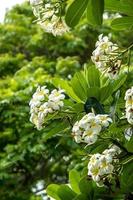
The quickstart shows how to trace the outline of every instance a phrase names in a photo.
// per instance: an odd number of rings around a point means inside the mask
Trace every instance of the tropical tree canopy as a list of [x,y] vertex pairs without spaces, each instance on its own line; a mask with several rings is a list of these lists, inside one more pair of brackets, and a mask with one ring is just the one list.
[[1,124],[0,135],[0,196],[1,200],[89,200],[100,200],[112,199],[129,200],[133,198],[133,121],[133,10],[133,0],[30,0],[14,7],[6,12],[4,22],[0,24],[0,110],[1,116],[0,120]]

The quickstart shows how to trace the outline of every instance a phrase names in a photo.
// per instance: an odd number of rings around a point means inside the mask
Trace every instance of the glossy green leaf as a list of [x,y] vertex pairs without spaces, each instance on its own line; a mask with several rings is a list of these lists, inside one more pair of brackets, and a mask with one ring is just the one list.
[[76,196],[73,200],[92,200],[85,195],[85,194],[80,194]]
[[[121,190],[126,193],[132,192],[133,186],[133,172],[132,174],[133,170],[133,166],[132,161],[131,162],[123,166],[123,169],[122,174],[120,179],[121,185]],[[127,178],[128,176],[128,180]]]
[[81,0],[74,0],[73,2],[69,7],[67,11],[65,19],[68,26],[73,27],[78,23],[83,14],[86,9],[88,2],[88,0],[83,0],[85,1]]
[[91,98],[88,98],[84,106],[84,108],[86,112],[87,113],[92,112],[92,107],[94,109],[97,114],[104,114],[104,110],[103,107],[97,99],[93,97],[89,97]]
[[92,181],[88,180],[87,181],[87,176],[83,178],[82,178],[79,183],[79,186],[81,193],[86,194],[89,199],[94,199],[92,198],[93,196],[93,188]]
[[70,85],[68,81],[62,79],[56,78],[55,77],[52,81],[52,83],[57,87],[61,87],[59,88],[64,89],[66,94],[74,100],[79,103],[83,103],[83,102],[75,93]]
[[131,30],[129,31],[133,30],[133,17],[122,17],[120,18],[114,19],[111,24],[111,27],[116,30]]
[[101,25],[102,23],[103,18],[104,4],[104,0],[89,0],[89,2],[87,8],[87,15],[88,23],[92,25],[93,26]]
[[58,190],[58,196],[59,196],[61,200],[72,200],[76,197],[76,193],[73,192],[69,186],[65,185],[61,185]]
[[50,131],[47,131],[46,129],[46,134],[44,131],[43,140],[45,141],[52,137],[60,134],[63,133],[68,129],[69,129],[69,124],[65,122],[58,122],[60,123],[55,122],[53,125],[53,127],[50,127]]
[[83,101],[85,102],[87,98],[87,83],[85,78],[82,72],[77,72],[74,76],[71,81],[71,85],[73,89],[73,90],[78,97]]
[[88,88],[88,99],[91,97],[93,97],[97,99],[99,102],[100,100],[100,88],[98,87],[90,87],[92,88]]
[[69,180],[71,187],[75,193],[76,192],[77,194],[81,194],[80,193],[79,185],[78,185],[80,180],[80,176],[79,172],[78,172],[74,169],[70,171],[69,174]]
[[48,195],[53,198],[57,200],[61,200],[62,199],[58,196],[57,192],[60,186],[56,184],[52,184],[48,186],[46,190]]
[[106,86],[101,88],[100,91],[100,102],[103,103],[105,102],[103,101],[105,101],[109,98],[112,93],[113,89],[111,84],[109,84]]
[[124,83],[126,81],[127,77],[127,75],[125,74],[121,74],[118,79],[117,79],[112,82],[113,92],[117,91]]
[[133,135],[127,143],[126,142],[126,147],[128,151],[133,153]]
[[131,0],[105,0],[105,9],[112,12],[112,11],[122,13],[122,14],[126,14],[130,16],[133,16],[133,1]]
[[85,69],[85,74],[86,80],[88,84],[88,87],[100,87],[100,73],[98,69],[94,66],[92,66]]

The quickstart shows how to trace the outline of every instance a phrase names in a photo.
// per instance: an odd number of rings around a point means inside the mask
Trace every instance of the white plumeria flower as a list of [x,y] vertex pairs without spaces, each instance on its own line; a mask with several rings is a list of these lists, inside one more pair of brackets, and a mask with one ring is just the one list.
[[100,114],[95,117],[100,121],[100,122],[103,127],[107,127],[111,124],[109,123],[112,123],[112,119],[108,116],[110,115],[103,114],[105,115]]
[[56,101],[58,100],[54,101],[49,101],[48,104],[49,102],[49,107],[50,107],[54,110],[59,110],[62,106],[63,108],[64,103],[61,101]]
[[[81,120],[76,122],[73,127],[72,132],[73,135],[76,136],[75,140],[77,141],[77,137],[79,136],[81,136],[78,138],[82,138],[82,140],[78,140],[79,141],[87,143],[89,145],[90,145],[96,142],[100,133],[102,129],[102,125],[104,124],[107,128],[107,125],[109,125],[109,121],[112,122],[112,120],[107,116],[109,115],[96,115],[93,113],[88,113],[90,114],[86,114]],[[102,122],[103,120],[103,123]]]
[[81,143],[83,141],[81,136],[79,135],[74,135],[74,140],[75,138],[76,143]]
[[33,99],[39,101],[40,101],[44,100],[46,96],[49,92],[48,88],[47,90],[46,87],[47,86],[40,87],[39,85],[36,91],[33,96]]
[[49,96],[49,100],[52,101],[56,102],[57,100],[57,102],[65,98],[65,95],[61,93],[65,92],[63,91],[65,90],[58,90],[58,91],[55,89],[54,89]]
[[43,1],[41,0],[29,0],[31,5],[37,5],[43,3]]
[[100,168],[98,164],[93,164],[95,165],[91,165],[89,168],[88,175],[92,177],[92,178],[95,182],[99,182],[100,180]]
[[31,115],[30,120],[36,126],[38,130],[41,130],[43,127],[44,120],[47,115],[56,112],[54,111],[59,111],[64,105],[63,101],[65,97],[65,95],[61,93],[65,91],[59,90],[53,90],[50,95],[49,92],[49,91],[46,87],[46,86],[41,87],[39,86],[33,96],[32,99],[29,104],[30,106],[30,111]]
[[67,32],[69,32],[70,29],[69,28],[63,19],[58,19],[58,17],[55,17],[51,20],[53,20],[53,28],[52,32],[54,36],[60,35],[58,36],[60,36]]
[[131,127],[127,129],[126,129],[124,133],[126,140],[130,141],[131,138],[133,134],[133,128]]
[[109,175],[113,173],[114,169],[114,167],[113,163],[117,161],[117,159],[115,158],[118,152],[118,147],[113,146],[111,149],[107,149],[101,154],[98,153],[91,156],[90,160],[88,164],[88,175],[91,176],[92,179],[96,182],[98,186],[103,186],[103,181],[102,183],[103,177],[104,177]]
[[89,145],[93,144],[97,141],[98,137],[98,136],[94,134],[91,136],[87,136],[89,135],[84,136],[84,140],[86,144],[87,143]]
[[59,12],[60,12],[60,8],[58,8],[51,3],[45,3],[45,5],[43,5],[43,1],[41,0],[30,0],[30,4],[32,5],[33,13],[37,18],[37,23],[43,28],[45,32],[51,33],[55,36],[59,35],[60,36],[69,31],[69,28],[66,23],[64,19],[60,16],[58,16]]
[[126,114],[127,120],[129,124],[133,125],[133,109],[129,109],[131,110],[128,110]]
[[113,78],[116,77],[119,69],[119,65],[114,63],[115,67],[116,66],[114,70],[114,67],[111,67],[111,63],[109,66],[110,61],[114,60],[114,58],[118,55],[117,50],[118,52],[118,46],[110,41],[109,38],[110,37],[104,36],[104,38],[102,33],[98,38],[99,39],[96,43],[96,48],[92,53],[92,58],[91,56],[92,62],[94,62],[96,66],[102,73],[106,72],[105,76],[106,75]]
[[125,100],[127,100],[131,98],[132,100],[133,96],[133,87],[132,87],[126,91],[125,96]]
[[101,175],[108,174],[112,173],[114,167],[110,164],[112,161],[110,154],[108,157],[108,155],[104,156],[106,155],[101,155],[100,160],[99,158],[100,162],[100,173]]
[[125,102],[126,112],[126,117],[128,122],[132,125],[133,125],[133,87],[132,87],[126,91],[125,96],[126,104]]

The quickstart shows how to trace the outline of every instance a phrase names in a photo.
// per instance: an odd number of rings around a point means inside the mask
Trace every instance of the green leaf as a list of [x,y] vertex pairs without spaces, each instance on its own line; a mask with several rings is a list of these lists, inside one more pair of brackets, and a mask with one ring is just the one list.
[[111,24],[111,27],[116,30],[125,30],[123,29],[127,30],[131,30],[129,31],[133,30],[133,17],[123,17],[115,19],[114,19]]
[[105,0],[105,10],[117,12],[124,14],[126,14],[130,16],[133,16],[133,1],[131,0]]
[[71,200],[76,197],[76,193],[75,193],[71,190],[69,186],[65,185],[61,185],[58,190],[58,196],[59,196],[61,200]]
[[93,97],[89,97],[91,98],[87,99],[86,104],[85,102],[84,108],[87,114],[88,113],[93,111],[91,109],[93,108],[97,114],[104,114],[103,106],[101,105],[99,101],[97,101],[97,99]]
[[88,88],[88,97],[87,95],[88,99],[91,97],[96,98],[99,102],[100,98],[100,88],[98,87],[90,87],[92,88]]
[[84,73],[85,73],[86,80],[88,84],[88,87],[100,87],[100,73],[98,69],[94,66],[92,66],[87,68],[86,68]]
[[92,198],[93,196],[93,191],[94,193],[93,188],[92,181],[88,180],[87,181],[87,177],[85,177],[81,179],[79,183],[79,186],[81,193],[86,194],[89,199],[94,199]]
[[80,194],[78,195],[73,199],[75,200],[92,200],[90,198],[88,199],[88,197],[84,194]]
[[94,26],[97,26],[102,24],[103,17],[104,5],[104,0],[89,0],[89,2],[87,8],[87,15],[88,23]]
[[105,102],[103,101],[106,101],[112,93],[113,89],[111,84],[108,84],[108,86],[102,87],[100,90],[100,102],[103,103]]
[[77,72],[74,76],[71,81],[71,85],[73,89],[73,90],[78,97],[83,101],[85,102],[87,98],[87,83],[85,78],[82,72]]
[[117,91],[124,83],[126,81],[127,77],[127,75],[125,74],[121,74],[118,79],[112,82],[113,92]]
[[76,192],[77,194],[81,194],[80,193],[79,185],[78,184],[80,180],[80,176],[79,172],[78,172],[74,169],[70,171],[69,174],[69,179],[71,187],[75,193]]
[[128,151],[133,153],[133,135],[127,143],[126,142],[126,147]]
[[48,186],[46,190],[47,194],[51,197],[57,200],[61,200],[57,193],[60,186],[56,184],[52,184]]
[[44,132],[43,136],[43,140],[45,141],[54,136],[58,134],[64,133],[64,130],[65,132],[68,128],[69,130],[69,124],[65,122],[66,123],[62,122],[63,123],[59,122],[60,123],[55,122],[53,125],[53,127],[50,127],[50,131],[48,131]]
[[68,81],[58,78],[54,78],[52,81],[52,82],[56,87],[60,87],[60,88],[64,89],[66,94],[78,103],[83,103],[83,102],[75,93],[70,85]]
[[132,174],[133,170],[133,166],[132,162],[129,163],[123,166],[123,169],[122,174],[120,180],[121,184],[121,188],[123,192],[127,193],[132,192],[133,186],[133,172]]
[[85,1],[81,0],[75,0],[69,7],[66,14],[65,20],[68,26],[73,27],[78,24],[78,23],[84,12],[87,6],[88,2],[88,0],[83,0]]

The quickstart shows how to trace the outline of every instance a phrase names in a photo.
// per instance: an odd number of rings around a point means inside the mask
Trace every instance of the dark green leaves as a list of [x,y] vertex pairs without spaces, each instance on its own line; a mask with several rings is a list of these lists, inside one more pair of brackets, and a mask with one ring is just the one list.
[[[133,170],[133,165],[131,161],[130,163],[126,164],[123,169],[121,179],[121,188],[123,192],[127,193],[132,192],[133,186],[133,172],[132,174]],[[128,176],[128,181],[127,179]]]
[[75,198],[76,196],[76,194],[69,186],[65,185],[60,185],[60,186],[56,184],[52,184],[48,186],[47,189],[47,194],[53,198],[57,200],[71,200]]
[[102,24],[103,15],[104,7],[104,0],[89,0],[88,6],[87,9],[87,15],[88,23],[94,26],[97,26]]
[[85,70],[80,72],[77,72],[71,80],[72,81],[67,81],[62,79],[56,78],[53,79],[53,84],[57,87],[59,87],[65,90],[65,93],[70,97],[76,102],[85,104],[87,100],[88,99],[93,97],[101,103],[104,104],[104,103],[113,93],[114,92],[120,88],[125,81],[127,77],[127,75],[123,74],[116,80],[112,81],[114,82],[109,82],[101,76],[101,74],[98,69],[97,70],[95,66],[92,66],[85,68]]
[[92,97],[90,98],[86,101],[86,102],[84,106],[86,113],[92,112],[91,108],[92,109],[93,108],[97,114],[104,114],[103,106],[98,102],[96,98]]
[[113,12],[117,12],[128,15],[129,16],[133,16],[133,1],[131,0],[105,0],[105,9],[112,12],[113,10]]
[[67,26],[74,27],[76,24],[77,26],[77,24],[82,16],[87,6],[89,0],[75,0],[69,7],[66,14],[66,19],[65,17],[66,23],[69,25]]
[[118,18],[112,21],[111,25],[113,29],[120,30],[128,29],[129,30],[133,30],[133,17],[120,17],[122,18]]
[[79,194],[80,194],[79,184],[78,186],[78,184],[80,180],[80,176],[78,172],[74,169],[70,171],[69,176],[69,180],[71,187],[73,190],[74,191]]
[[125,15],[126,15],[126,16],[119,18],[113,20],[111,24],[112,28],[116,30],[132,30],[133,28],[133,1],[131,0],[105,0],[105,9],[112,12],[112,11],[115,12],[121,13]]
[[87,15],[88,23],[94,26],[101,25],[103,17],[102,17],[104,9],[104,0],[75,0],[69,7],[66,14],[66,24],[67,22],[68,26],[73,27],[78,24],[78,23],[80,19],[84,13],[87,7]]

